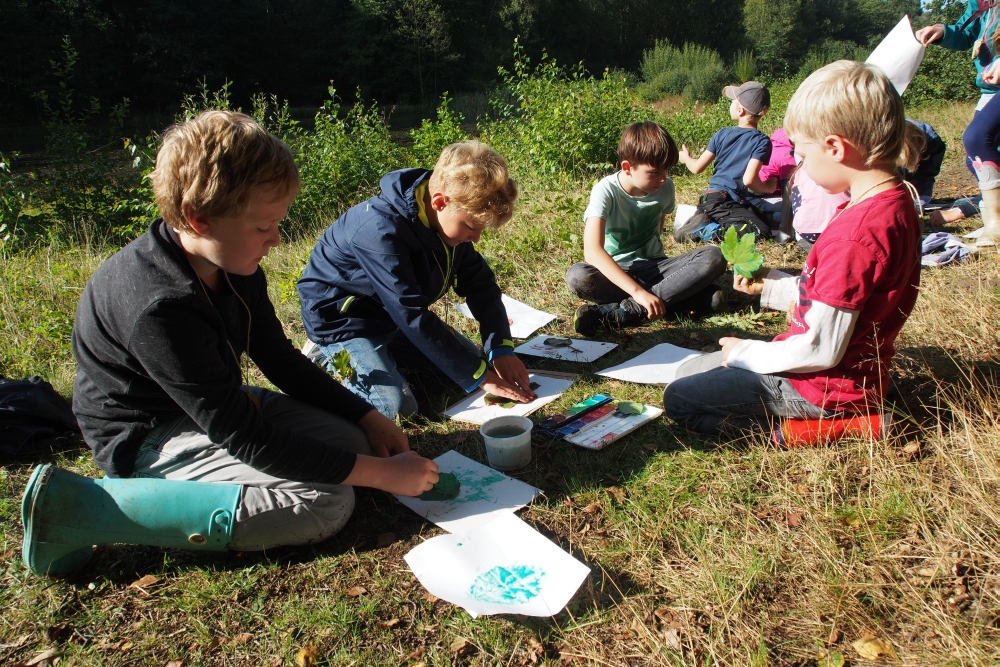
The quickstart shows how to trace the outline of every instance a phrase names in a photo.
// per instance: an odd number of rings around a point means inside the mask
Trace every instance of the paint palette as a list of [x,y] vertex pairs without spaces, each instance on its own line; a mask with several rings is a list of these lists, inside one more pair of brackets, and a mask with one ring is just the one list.
[[[539,431],[589,449],[600,449],[661,415],[663,410],[654,406],[638,404],[629,401],[619,401],[606,395],[598,394],[573,406],[565,413],[548,418],[537,427]],[[618,410],[619,404],[627,405],[627,411]]]

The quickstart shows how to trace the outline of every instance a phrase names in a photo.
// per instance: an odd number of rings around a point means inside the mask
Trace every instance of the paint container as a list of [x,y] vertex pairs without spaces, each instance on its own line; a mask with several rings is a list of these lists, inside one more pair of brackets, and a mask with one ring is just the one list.
[[529,418],[517,416],[503,416],[488,420],[481,426],[480,430],[486,449],[489,464],[492,468],[502,471],[516,470],[527,466],[531,460],[531,432],[533,424]]

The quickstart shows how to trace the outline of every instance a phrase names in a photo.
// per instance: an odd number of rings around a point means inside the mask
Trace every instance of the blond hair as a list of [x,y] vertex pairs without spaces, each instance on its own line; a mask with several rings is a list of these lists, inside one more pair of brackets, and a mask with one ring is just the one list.
[[840,59],[812,73],[798,88],[788,104],[784,122],[786,132],[792,142],[806,140],[822,143],[826,136],[837,135],[847,140],[865,156],[865,166],[888,163],[894,166],[913,160],[906,140],[906,124],[902,100],[892,83],[878,67],[859,62]]
[[486,145],[477,141],[468,141],[449,145],[443,149],[429,179],[430,192],[441,192],[455,205],[485,227],[498,228],[510,220],[514,211],[514,202],[518,193],[516,183],[509,177],[507,163],[502,157]]
[[293,155],[286,145],[245,114],[226,111],[205,111],[186,121],[172,126],[164,133],[162,145],[157,154],[155,169],[151,176],[155,200],[163,219],[173,228],[183,231],[191,230],[186,217],[193,213],[211,217],[239,215],[246,211],[252,192],[263,188],[275,189],[276,198],[283,198],[300,182]]

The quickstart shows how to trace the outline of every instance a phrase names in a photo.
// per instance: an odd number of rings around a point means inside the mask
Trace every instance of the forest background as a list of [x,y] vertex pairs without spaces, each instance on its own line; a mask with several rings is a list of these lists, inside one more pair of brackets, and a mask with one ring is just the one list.
[[[509,616],[476,619],[427,593],[413,578],[402,556],[437,530],[382,493],[359,488],[356,515],[342,533],[322,544],[258,554],[208,554],[121,545],[100,549],[86,568],[67,581],[32,576],[21,563],[21,495],[35,463],[52,463],[90,477],[101,476],[85,444],[48,440],[0,469],[0,663],[100,665],[565,665],[860,665],[887,646],[902,665],[1000,665],[1000,427],[997,346],[1000,336],[1000,255],[983,252],[978,261],[922,272],[920,300],[897,342],[886,406],[907,427],[886,440],[853,439],[825,447],[775,451],[764,436],[724,444],[686,432],[664,418],[596,453],[559,441],[535,441],[533,463],[516,475],[546,492],[520,516],[593,570],[566,610],[548,620]],[[697,151],[730,119],[720,86],[757,77],[772,87],[772,107],[760,126],[768,134],[781,125],[787,100],[805,75],[837,57],[862,58],[905,12],[920,25],[957,18],[964,5],[847,0],[645,1],[459,0],[221,2],[0,0],[0,376],[40,375],[69,397],[76,368],[70,344],[77,299],[94,270],[156,216],[146,178],[163,128],[206,108],[243,108],[283,138],[296,154],[303,186],[283,230],[284,242],[262,262],[278,317],[297,346],[305,341],[295,285],[319,232],[345,208],[373,194],[382,173],[405,166],[431,166],[442,145],[476,135],[507,157],[521,192],[515,219],[477,244],[508,295],[559,316],[545,335],[572,335],[571,315],[579,303],[564,287],[564,270],[582,257],[582,215],[593,180],[615,169],[615,147],[625,123],[653,119]],[[732,291],[726,275],[729,311],[700,321],[679,318],[605,336],[619,346],[596,364],[536,360],[537,367],[583,374],[552,412],[599,392],[656,405],[660,388],[612,381],[591,374],[662,342],[710,351],[722,335],[770,338],[786,329],[783,313],[758,312],[751,300]],[[949,146],[936,194],[949,199],[978,191],[964,164],[961,137],[977,98],[969,56],[934,47],[904,97],[909,116],[932,123]],[[486,460],[476,429],[439,416],[462,393],[444,378],[414,375],[422,412],[403,424],[414,448],[430,458],[451,449]],[[805,256],[793,246],[760,243],[769,265],[799,271]],[[709,180],[679,167],[672,174],[679,202],[693,203]],[[434,311],[476,341],[478,333],[446,297]],[[976,216],[948,229],[960,234],[980,225]],[[691,250],[666,235],[668,255]],[[253,368],[251,383],[268,386]]]

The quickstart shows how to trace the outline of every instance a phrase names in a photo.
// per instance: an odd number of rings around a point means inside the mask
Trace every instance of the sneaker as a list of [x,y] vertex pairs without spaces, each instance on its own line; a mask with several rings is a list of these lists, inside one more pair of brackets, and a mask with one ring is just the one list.
[[673,229],[673,237],[676,242],[684,242],[690,239],[691,234],[697,230],[707,225],[712,222],[710,217],[706,214],[702,212],[697,212],[680,226]]
[[613,320],[613,324],[619,328],[637,326],[646,321],[647,317],[647,310],[630,297],[622,301],[617,308],[610,315],[609,320]]
[[592,304],[586,304],[578,308],[575,313],[573,319],[573,323],[574,329],[578,334],[590,337],[597,329],[600,322],[600,307]]
[[630,298],[628,298],[619,303],[614,303],[598,305],[588,304],[577,309],[573,321],[575,331],[581,335],[590,336],[599,328],[610,329],[618,329],[641,324],[646,318],[646,309]]
[[668,316],[673,315],[696,318],[707,316],[724,311],[726,307],[726,301],[725,294],[721,288],[714,284],[710,284],[696,293],[681,301],[668,306]]

